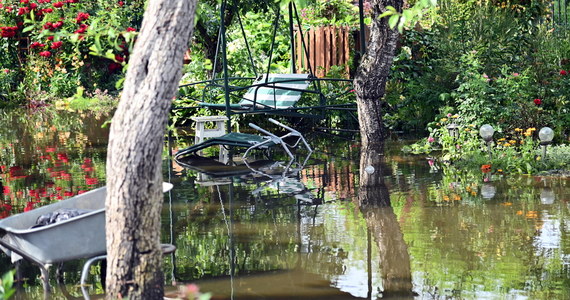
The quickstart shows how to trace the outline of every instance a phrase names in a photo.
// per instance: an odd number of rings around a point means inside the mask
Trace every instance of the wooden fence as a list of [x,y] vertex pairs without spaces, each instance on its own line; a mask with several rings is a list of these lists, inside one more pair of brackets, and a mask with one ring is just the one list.
[[[302,42],[301,31],[295,30],[295,58],[298,73],[305,73],[311,67],[318,77],[324,76],[332,66],[343,66],[347,75],[349,74],[351,35],[351,29],[346,26],[340,26],[336,27],[331,26],[319,27],[312,28],[303,32],[304,43]],[[302,46],[305,45],[306,49]]]

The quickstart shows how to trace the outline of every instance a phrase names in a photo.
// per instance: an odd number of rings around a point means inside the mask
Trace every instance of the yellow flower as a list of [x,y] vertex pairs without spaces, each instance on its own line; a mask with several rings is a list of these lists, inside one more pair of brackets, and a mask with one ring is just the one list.
[[457,114],[454,115],[450,118],[455,118],[453,119],[459,118],[459,115]]
[[514,130],[517,132],[519,132],[524,131],[520,128],[515,128]]
[[477,127],[476,126],[475,124],[470,124],[469,126],[473,128]]
[[444,122],[446,122],[448,119],[447,118],[443,118],[439,121]]
[[502,173],[504,171],[502,169],[498,169],[497,172]]
[[536,131],[536,128],[533,127],[531,128],[526,129],[529,131]]
[[502,138],[498,139],[498,141],[504,141],[507,139],[505,138]]
[[445,201],[450,201],[450,200],[449,196],[445,195],[443,197],[444,202]]
[[526,135],[527,137],[533,135],[531,134],[533,133],[528,131],[524,133],[525,137]]
[[466,128],[465,127],[464,131],[468,132],[472,130],[470,128]]
[[514,145],[515,143],[516,145],[516,140],[510,140],[509,143]]
[[502,145],[505,147],[509,147],[512,145],[510,143],[506,143]]
[[538,155],[536,158],[537,161],[540,161],[541,159],[540,155],[539,157]]

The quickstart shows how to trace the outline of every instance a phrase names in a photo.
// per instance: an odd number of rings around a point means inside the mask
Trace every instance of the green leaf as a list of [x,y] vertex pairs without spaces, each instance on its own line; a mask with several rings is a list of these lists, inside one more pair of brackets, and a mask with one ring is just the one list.
[[403,32],[404,26],[407,19],[404,15],[402,15],[398,24],[398,30],[401,34]]
[[115,61],[115,56],[112,49],[108,49],[105,53],[105,57],[114,61]]
[[384,17],[393,15],[395,13],[392,11],[388,11],[390,10],[386,11],[380,15],[379,14],[378,18],[382,18]]
[[397,15],[393,15],[390,17],[388,22],[390,27],[391,28],[393,29],[398,23],[400,16],[396,14]]
[[33,26],[28,26],[23,29],[22,32],[28,32],[34,29],[35,26],[31,25]]

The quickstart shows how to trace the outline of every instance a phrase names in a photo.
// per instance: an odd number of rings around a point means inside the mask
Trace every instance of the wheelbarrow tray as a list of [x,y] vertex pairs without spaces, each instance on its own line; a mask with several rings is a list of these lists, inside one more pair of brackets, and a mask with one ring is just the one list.
[[[57,263],[83,258],[89,258],[106,253],[105,224],[105,207],[106,187],[101,187],[59,202],[48,205],[26,212],[11,216],[0,221],[0,244],[9,250],[14,252],[26,259],[45,266]],[[81,215],[56,223],[34,228],[38,217],[63,208],[69,208],[91,210]],[[10,255],[9,251],[5,251]]]

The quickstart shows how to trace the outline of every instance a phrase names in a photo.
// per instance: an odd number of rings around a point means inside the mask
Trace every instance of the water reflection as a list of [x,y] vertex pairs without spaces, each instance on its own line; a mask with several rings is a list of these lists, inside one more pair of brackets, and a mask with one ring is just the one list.
[[411,269],[408,251],[397,217],[391,205],[390,194],[384,180],[384,175],[390,173],[383,161],[383,156],[372,148],[361,152],[361,167],[364,166],[365,172],[361,172],[360,188],[358,194],[358,205],[366,222],[367,228],[378,248],[382,282],[382,298],[403,297],[413,298]]
[[[267,175],[249,172],[230,176],[211,176],[168,162],[165,148],[164,177],[176,186],[165,198],[162,220],[163,242],[178,246],[176,254],[164,258],[167,283],[197,282],[203,291],[211,291],[220,299],[344,299],[359,298],[374,299],[400,293],[406,298],[431,299],[437,298],[472,299],[487,298],[570,299],[570,179],[493,174],[487,183],[480,170],[469,171],[443,165],[432,165],[423,157],[402,155],[397,144],[389,144],[384,166],[373,161],[361,160],[374,168],[370,178],[359,176],[360,148],[353,142],[313,136],[309,140],[315,151],[304,167],[285,176],[280,172],[267,172],[274,160],[253,167]],[[38,193],[42,204],[58,200],[43,196],[43,186],[53,181],[54,187],[45,187],[46,195],[75,191],[87,186],[85,175],[98,180],[96,186],[104,183],[105,131],[99,127],[105,118],[78,121],[69,114],[36,117],[39,123],[12,116],[2,120],[0,140],[2,168],[0,179],[9,192],[3,194],[3,204],[13,207],[11,212],[23,211]],[[29,279],[20,297],[31,299],[41,298],[42,292],[37,269],[23,263],[23,276]],[[80,262],[70,262],[65,269],[65,286],[69,296],[80,297],[81,293],[75,285],[79,280]],[[104,293],[97,275],[89,277],[91,295]],[[0,269],[2,273],[12,268],[9,258],[1,254]],[[54,295],[54,299],[65,299],[60,288]],[[486,192],[488,183],[494,186],[493,196]],[[279,168],[288,165],[285,159]],[[96,275],[101,270],[91,268]]]

